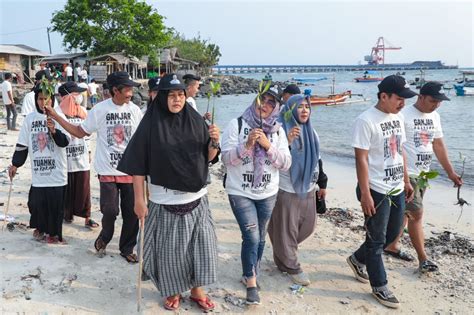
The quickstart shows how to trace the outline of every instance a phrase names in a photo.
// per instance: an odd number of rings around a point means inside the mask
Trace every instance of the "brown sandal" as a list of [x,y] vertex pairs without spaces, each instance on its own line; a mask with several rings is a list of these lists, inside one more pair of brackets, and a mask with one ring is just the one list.
[[179,309],[181,300],[181,296],[179,293],[178,295],[170,296],[165,299],[164,306],[165,309],[173,311]]
[[139,262],[137,255],[133,253],[127,254],[120,253],[120,254],[128,263],[135,264]]

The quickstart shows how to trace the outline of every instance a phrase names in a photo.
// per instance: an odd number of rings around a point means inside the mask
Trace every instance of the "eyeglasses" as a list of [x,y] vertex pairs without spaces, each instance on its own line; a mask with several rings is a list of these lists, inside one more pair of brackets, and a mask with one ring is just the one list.
[[272,98],[270,98],[262,96],[261,99],[262,106],[264,104],[268,104],[273,108],[277,107],[276,106],[276,101]]

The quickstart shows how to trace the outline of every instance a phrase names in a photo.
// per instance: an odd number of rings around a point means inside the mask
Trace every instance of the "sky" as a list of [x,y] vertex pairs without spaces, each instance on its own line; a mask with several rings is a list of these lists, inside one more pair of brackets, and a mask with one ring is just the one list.
[[[440,60],[448,65],[458,65],[462,67],[474,67],[474,0],[446,1],[429,0],[397,1],[380,0],[376,1],[323,0],[303,1],[258,0],[248,1],[224,0],[217,1],[181,0],[145,0],[165,18],[165,26],[174,28],[188,38],[199,36],[219,45],[222,56],[219,65],[246,64],[353,64],[364,63],[364,56],[369,55],[379,36],[383,36],[391,45],[402,47],[401,50],[386,51],[386,63],[407,63],[417,60]],[[50,23],[53,12],[63,8],[67,0],[0,0],[0,44],[25,44],[49,53],[46,28]],[[64,53],[61,34],[51,33],[52,53]]]

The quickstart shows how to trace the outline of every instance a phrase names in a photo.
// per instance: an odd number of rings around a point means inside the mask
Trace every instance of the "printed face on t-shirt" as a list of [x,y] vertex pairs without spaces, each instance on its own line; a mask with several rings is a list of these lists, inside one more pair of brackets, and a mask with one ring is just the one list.
[[426,131],[422,130],[421,132],[420,130],[419,136],[421,143],[425,146],[427,146],[430,142],[430,134]]
[[125,138],[125,129],[123,125],[118,124],[118,125],[115,126],[113,130],[113,138],[115,142],[116,145],[120,145],[124,142]]
[[39,151],[42,153],[45,149],[47,146],[47,137],[45,133],[43,132],[39,132],[37,135],[37,139]]

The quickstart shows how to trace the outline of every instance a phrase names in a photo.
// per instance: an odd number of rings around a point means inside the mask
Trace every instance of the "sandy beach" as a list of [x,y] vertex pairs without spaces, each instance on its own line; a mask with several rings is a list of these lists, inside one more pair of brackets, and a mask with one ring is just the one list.
[[[219,165],[212,167],[212,183],[209,188],[210,205],[216,225],[219,255],[218,282],[208,288],[209,295],[218,304],[214,313],[244,313],[267,314],[366,313],[469,314],[474,307],[473,287],[474,251],[472,240],[474,236],[472,206],[465,207],[461,219],[457,222],[461,209],[454,205],[457,191],[447,183],[434,181],[426,195],[425,229],[429,254],[439,263],[440,272],[423,276],[417,272],[417,262],[401,262],[385,256],[384,261],[388,273],[389,285],[401,302],[400,310],[392,311],[379,304],[370,294],[370,286],[356,281],[345,260],[361,243],[364,237],[362,227],[363,219],[354,191],[356,179],[355,168],[327,157],[325,161],[325,170],[329,178],[327,203],[330,210],[320,217],[314,234],[300,246],[300,262],[313,283],[301,293],[292,292],[290,279],[276,269],[272,259],[272,248],[268,238],[261,269],[262,305],[249,307],[244,304],[246,290],[239,281],[241,273],[240,254],[240,232],[221,182],[217,177]],[[32,231],[17,223],[12,231],[4,229],[0,232],[0,313],[5,314],[35,313],[48,314],[136,314],[136,292],[138,265],[130,265],[119,255],[118,241],[121,219],[117,219],[115,236],[107,248],[107,255],[103,258],[97,258],[92,244],[100,231],[84,228],[84,219],[76,217],[73,224],[63,224],[63,234],[69,245],[46,245],[33,240]],[[9,212],[20,223],[28,224],[29,216],[27,200],[31,179],[29,159],[14,180]],[[18,132],[5,133],[5,124],[0,126],[0,202],[7,203],[9,183],[5,170],[10,162]],[[168,314],[162,307],[163,299],[150,281],[143,283],[142,310],[144,314]],[[99,210],[99,182],[92,171],[92,218],[99,222],[102,216]],[[179,313],[201,313],[197,306],[190,303],[187,292]],[[463,187],[461,196],[474,203],[473,188]],[[415,254],[405,235],[403,248]]]

